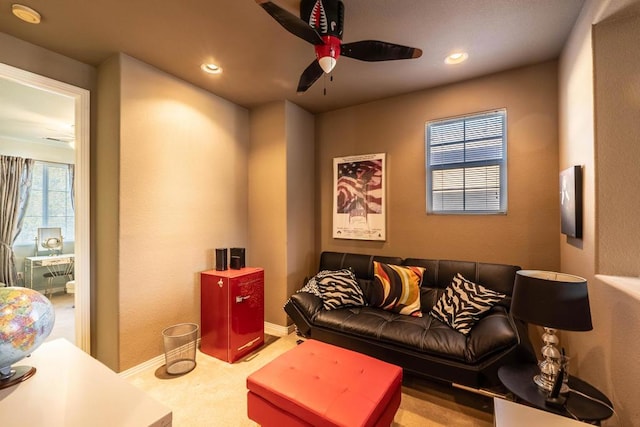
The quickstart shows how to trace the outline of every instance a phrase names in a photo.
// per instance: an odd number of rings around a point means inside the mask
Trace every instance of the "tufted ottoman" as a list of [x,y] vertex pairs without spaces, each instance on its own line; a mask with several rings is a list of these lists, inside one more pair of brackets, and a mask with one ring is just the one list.
[[283,354],[252,374],[247,379],[248,417],[263,426],[343,426],[347,427],[372,426],[390,426],[401,401],[402,368],[359,353],[313,340],[308,340],[295,348]]

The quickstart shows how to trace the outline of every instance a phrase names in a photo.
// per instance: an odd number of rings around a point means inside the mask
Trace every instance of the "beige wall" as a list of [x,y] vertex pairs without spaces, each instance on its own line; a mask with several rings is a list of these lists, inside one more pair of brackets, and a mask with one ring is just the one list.
[[277,324],[284,325],[282,310],[283,300],[286,289],[287,273],[286,269],[287,249],[287,223],[286,176],[287,170],[286,147],[286,119],[284,102],[274,102],[252,110],[250,118],[251,138],[248,167],[249,179],[249,249],[247,255],[247,262],[265,269],[265,321]]
[[[557,236],[559,232],[557,121],[557,62],[548,62],[460,83],[322,114],[317,119],[318,172],[320,197],[320,249],[431,258],[468,260],[518,264],[525,268],[542,269],[555,269],[559,267]],[[425,121],[505,107],[507,111],[508,153],[508,214],[495,216],[427,215],[425,204]],[[332,239],[332,157],[378,152],[387,152],[387,241],[383,243]]]
[[287,317],[282,308],[288,297],[298,288],[303,277],[309,274],[308,268],[314,257],[314,223],[313,116],[304,110],[288,101],[270,103],[251,111],[251,146],[249,158],[249,246],[248,261],[265,269],[265,321],[280,326],[287,325]]
[[0,32],[0,62],[63,82],[79,87],[90,90],[95,88],[97,76],[96,69],[91,66],[16,38]]
[[637,53],[640,36],[640,15],[636,14],[600,23],[594,27],[595,89],[597,122],[596,131],[596,155],[598,171],[596,182],[598,205],[597,215],[598,233],[598,273],[625,276],[640,276],[640,198],[637,190],[640,186],[640,73],[640,57]]
[[595,385],[608,395],[613,402],[618,415],[603,424],[608,426],[637,425],[640,419],[638,382],[640,378],[640,282],[638,278],[602,276],[598,273],[639,275],[637,210],[640,198],[635,190],[639,183],[637,161],[639,81],[637,77],[638,57],[629,52],[637,52],[637,42],[640,32],[638,15],[600,23],[592,31],[592,24],[600,22],[610,10],[623,17],[619,2],[604,2],[592,0],[587,2],[561,57],[559,78],[560,120],[560,169],[577,164],[584,165],[584,238],[578,241],[561,236],[561,271],[587,277],[594,331],[577,333],[563,332],[561,338],[572,358],[571,371]]
[[99,140],[100,144],[111,144],[118,157],[117,163],[109,172],[117,176],[101,175],[98,190],[105,186],[110,190],[114,180],[119,182],[117,209],[117,232],[110,236],[101,235],[101,244],[105,238],[111,247],[117,247],[117,265],[112,256],[95,261],[104,269],[115,269],[117,276],[115,283],[98,280],[97,287],[111,287],[117,295],[117,321],[108,322],[119,329],[117,336],[119,349],[116,370],[124,370],[163,353],[161,334],[163,328],[181,322],[200,322],[199,272],[213,268],[214,247],[247,246],[247,187],[248,111],[125,55],[119,55],[119,75],[110,82],[119,86],[118,120],[109,119],[107,126],[120,125],[117,132],[109,128],[104,134],[120,140]]
[[119,336],[119,268],[119,199],[120,177],[119,167],[120,155],[120,121],[121,87],[120,56],[114,56],[99,66],[97,115],[101,118],[96,133],[96,142],[92,147],[92,218],[93,240],[92,263],[94,280],[92,290],[92,354],[112,369],[117,370],[119,366],[120,343]]
[[280,305],[280,311],[284,314],[282,307],[287,298],[300,288],[302,278],[314,272],[318,265],[317,255],[315,251],[315,227],[316,221],[315,212],[314,125],[315,121],[314,116],[291,102],[286,102],[287,167],[287,284],[285,292],[285,298]]

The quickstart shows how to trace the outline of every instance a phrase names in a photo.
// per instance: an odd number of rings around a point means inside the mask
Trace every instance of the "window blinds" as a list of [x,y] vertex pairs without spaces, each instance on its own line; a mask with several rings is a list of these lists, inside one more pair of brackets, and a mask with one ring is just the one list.
[[461,117],[430,122],[426,126],[427,180],[427,212],[432,213],[506,213],[506,110],[490,112]]

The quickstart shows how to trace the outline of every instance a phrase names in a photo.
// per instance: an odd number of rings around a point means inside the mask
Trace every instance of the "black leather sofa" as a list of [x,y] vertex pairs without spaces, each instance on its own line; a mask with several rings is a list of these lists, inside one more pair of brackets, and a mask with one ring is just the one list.
[[[373,261],[399,265],[421,266],[426,268],[420,290],[422,317],[413,317],[394,313],[370,306],[341,308],[333,310],[324,310],[321,299],[311,293],[299,292],[291,296],[284,308],[295,324],[300,335],[363,353],[402,367],[407,373],[477,389],[490,388],[498,384],[497,370],[500,366],[518,361],[536,361],[527,333],[526,325],[509,315],[510,302],[517,266],[461,261],[418,259],[331,252],[322,252],[318,271],[351,268],[366,296],[373,280]],[[458,272],[469,280],[508,295],[505,299],[495,306],[475,324],[470,333],[466,336],[429,315],[430,310]]]

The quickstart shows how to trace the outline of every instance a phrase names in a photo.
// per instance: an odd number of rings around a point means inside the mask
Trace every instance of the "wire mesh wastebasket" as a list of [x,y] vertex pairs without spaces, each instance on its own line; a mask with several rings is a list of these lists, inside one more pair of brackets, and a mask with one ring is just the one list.
[[165,328],[162,332],[165,352],[166,370],[168,374],[174,375],[187,373],[195,368],[196,364],[196,348],[199,325],[192,323],[182,323]]

